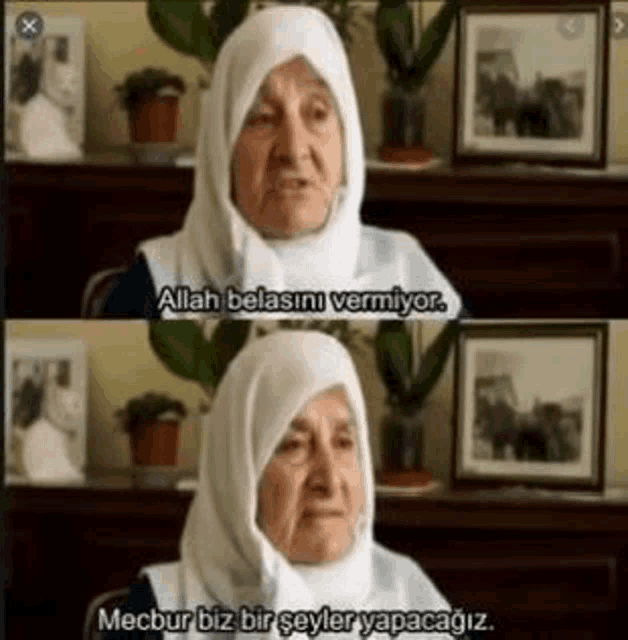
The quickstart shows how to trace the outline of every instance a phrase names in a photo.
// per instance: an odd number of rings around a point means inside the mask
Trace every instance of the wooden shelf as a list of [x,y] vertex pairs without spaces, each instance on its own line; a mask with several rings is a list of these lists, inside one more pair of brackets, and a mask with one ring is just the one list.
[[[480,318],[628,318],[628,164],[605,172],[494,167],[462,168],[439,166],[416,172],[368,171],[362,218],[365,223],[408,232],[417,238],[462,295],[473,316]],[[137,165],[129,154],[119,150],[90,156],[81,164],[39,164],[16,161],[8,164],[7,299],[8,317],[78,318],[81,294],[89,277],[97,271],[131,262],[136,246],[147,238],[171,233],[180,228],[193,195],[193,168]]]
[[[619,613],[628,608],[628,501],[622,493],[583,500],[568,500],[550,496],[510,497],[506,495],[444,492],[413,498],[377,497],[375,536],[379,542],[418,561],[453,605],[488,612],[498,623],[498,631],[486,637],[492,640],[538,639],[538,628],[548,629],[555,640],[586,638],[603,640],[622,637],[625,622]],[[5,492],[8,539],[8,581],[5,587],[8,604],[9,637],[18,640],[35,637],[61,621],[67,637],[79,637],[82,619],[88,602],[97,594],[129,583],[143,565],[176,560],[179,556],[178,543],[194,492],[135,488],[126,476],[89,478],[84,486],[66,487],[12,486]]]

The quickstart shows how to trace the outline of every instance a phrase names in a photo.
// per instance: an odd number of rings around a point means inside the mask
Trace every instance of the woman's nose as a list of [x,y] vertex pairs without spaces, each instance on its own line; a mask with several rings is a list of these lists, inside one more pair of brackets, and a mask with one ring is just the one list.
[[318,490],[330,495],[340,488],[341,480],[341,476],[339,466],[333,451],[331,447],[318,446],[311,460],[311,473],[312,487]]
[[285,163],[295,165],[307,158],[309,154],[309,142],[307,129],[299,116],[295,114],[286,114],[282,119],[281,123],[277,131],[277,139],[276,152],[278,157]]

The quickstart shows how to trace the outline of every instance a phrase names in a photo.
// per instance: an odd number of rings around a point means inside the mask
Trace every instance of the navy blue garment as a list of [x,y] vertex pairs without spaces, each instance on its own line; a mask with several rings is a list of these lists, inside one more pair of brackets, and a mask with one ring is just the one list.
[[160,313],[157,307],[157,292],[147,264],[143,256],[138,256],[131,268],[121,275],[117,283],[104,303],[103,316],[109,318],[132,319],[160,319]]
[[[153,590],[147,577],[144,578],[130,584],[130,593],[125,604],[120,607],[120,614],[129,613],[136,615],[145,612],[150,612],[151,608],[159,609]],[[160,631],[109,631],[104,634],[104,640],[163,640],[163,633]]]

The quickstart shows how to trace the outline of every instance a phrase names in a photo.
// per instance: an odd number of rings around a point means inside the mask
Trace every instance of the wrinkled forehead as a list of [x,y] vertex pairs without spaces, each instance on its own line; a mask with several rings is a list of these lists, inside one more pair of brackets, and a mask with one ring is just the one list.
[[299,53],[275,65],[268,73],[251,78],[249,82],[240,87],[232,87],[232,109],[226,109],[228,141],[232,149],[250,112],[260,104],[281,94],[287,83],[292,83],[299,89],[306,91],[315,91],[328,98],[336,113],[343,129],[345,125],[343,110],[341,104],[341,96],[337,95],[325,71],[318,68],[308,57],[306,53]]
[[305,424],[305,427],[311,418],[321,417],[332,418],[334,422],[355,428],[355,416],[349,396],[345,388],[342,384],[337,384],[322,391],[308,399],[305,403],[295,414],[286,429],[302,429]]
[[[285,437],[296,432],[312,431],[313,423],[315,429],[318,416],[332,419],[329,424],[335,429],[339,426],[345,427],[360,441],[362,429],[360,417],[361,413],[357,408],[357,399],[353,399],[344,384],[338,382],[331,385],[327,385],[320,390],[303,397],[298,403],[289,403],[292,407],[286,411],[279,411],[277,418],[261,436],[265,443],[262,447],[262,463],[260,468],[264,468],[271,460],[277,448]],[[359,456],[362,459],[361,445]]]
[[325,92],[333,98],[333,93],[327,82],[314,66],[304,55],[298,55],[291,59],[275,66],[264,78],[257,92],[256,97],[262,97],[271,95],[277,93],[286,82],[290,82],[300,89],[308,90],[315,90]]
[[358,423],[358,413],[354,408],[350,395],[345,386],[340,382],[309,397],[291,416],[285,423],[280,426],[276,439],[275,448],[279,445],[284,438],[292,434],[310,434],[319,430],[319,426],[326,425],[322,430],[329,429],[329,434],[334,434],[340,431],[350,434],[358,441],[358,456],[361,461],[363,456],[360,440],[361,429]]

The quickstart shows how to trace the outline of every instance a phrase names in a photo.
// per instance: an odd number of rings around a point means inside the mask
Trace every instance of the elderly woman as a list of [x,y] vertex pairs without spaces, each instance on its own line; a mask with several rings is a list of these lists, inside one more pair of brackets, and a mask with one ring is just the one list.
[[[261,612],[252,637],[288,637],[295,620],[290,612],[331,610],[349,612],[335,623],[342,626],[341,638],[356,637],[374,619],[357,615],[361,611],[428,611],[446,613],[451,607],[419,566],[410,559],[384,548],[373,541],[374,489],[364,399],[351,357],[336,339],[316,331],[279,332],[251,342],[232,361],[218,389],[204,432],[199,465],[199,485],[181,537],[181,561],[144,568],[144,584],[135,584],[126,611],[208,611],[203,629],[227,632],[249,638],[253,619],[244,615],[239,618],[240,628],[212,615],[218,608]],[[172,616],[172,638],[205,638],[195,617],[185,626],[182,613],[178,621]],[[452,634],[442,633],[412,633],[412,637],[451,640]],[[147,639],[163,636],[137,633],[107,635],[112,638]],[[262,607],[277,614],[263,619]],[[373,632],[373,638],[389,638],[388,634]],[[429,618],[422,629],[435,629]],[[324,623],[324,613],[311,624]],[[332,638],[330,626],[321,637]]]
[[194,198],[181,231],[171,236],[155,238],[140,245],[135,266],[123,277],[106,303],[106,315],[173,318],[181,309],[163,289],[187,286],[192,291],[212,290],[223,294],[230,286],[241,292],[264,287],[269,291],[389,291],[396,285],[404,291],[441,291],[436,316],[456,318],[462,310],[461,299],[414,238],[404,233],[381,230],[360,224],[360,210],[365,188],[365,161],[358,107],[347,57],[333,23],[321,12],[313,8],[280,6],[258,11],[236,28],[219,52],[212,78],[211,96],[203,108],[197,146]]

